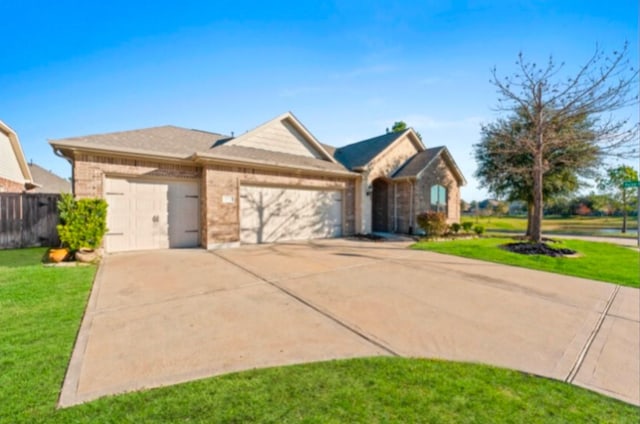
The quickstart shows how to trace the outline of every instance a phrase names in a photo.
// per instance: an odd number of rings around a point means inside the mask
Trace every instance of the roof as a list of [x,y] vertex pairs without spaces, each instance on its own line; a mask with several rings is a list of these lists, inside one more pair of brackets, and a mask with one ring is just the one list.
[[352,170],[366,165],[379,154],[395,141],[404,135],[410,129],[400,132],[392,132],[341,147],[335,150],[334,157],[348,169]]
[[202,159],[212,159],[247,162],[250,163],[283,167],[299,168],[318,171],[332,171],[342,173],[348,173],[348,170],[344,168],[341,164],[313,158],[266,150],[249,147],[227,145],[223,145],[206,152],[197,154],[196,157]]
[[323,148],[332,156],[334,157],[337,149],[336,147],[324,143],[320,143]]
[[63,145],[67,147],[88,147],[115,148],[115,150],[131,150],[141,152],[159,153],[186,158],[197,152],[207,151],[219,141],[231,138],[228,136],[209,132],[167,125],[163,126],[134,130],[69,138],[49,141],[53,145]]
[[270,121],[285,120],[296,125],[296,129],[304,132],[303,136],[312,144],[316,144],[320,154],[327,159],[320,159],[252,147],[242,146],[227,142],[239,139],[220,134],[178,127],[169,125],[136,130],[68,138],[49,141],[53,148],[71,158],[70,151],[76,150],[85,151],[94,151],[112,154],[137,155],[145,157],[160,158],[164,160],[199,161],[213,160],[239,164],[252,164],[270,167],[287,167],[319,172],[350,174],[320,143],[308,133],[290,112]]
[[71,182],[49,171],[34,163],[30,163],[29,168],[35,184],[38,185],[33,189],[28,191],[30,193],[72,193]]
[[33,179],[31,174],[20,143],[17,133],[10,127],[2,121],[0,119],[0,131],[4,132],[8,137],[10,141],[12,149],[13,150],[24,179],[25,180],[20,183],[24,182],[27,189],[32,187],[32,183]]
[[445,146],[440,146],[438,147],[430,148],[417,154],[411,158],[399,169],[395,173],[391,178],[400,178],[415,177],[423,170],[441,153]]
[[[325,159],[331,162],[338,163],[331,153],[326,151],[323,144],[319,142],[291,112],[287,112],[279,116],[266,122],[251,130],[229,141],[227,144],[231,145],[258,148],[249,141],[252,138],[265,131],[275,123],[290,125],[293,130],[301,137],[298,141],[318,154]],[[274,150],[288,153],[288,150]],[[274,149],[269,149],[273,151]]]
[[442,156],[445,161],[450,167],[454,173],[460,185],[465,185],[466,181],[461,171],[453,159],[447,148],[444,146],[438,146],[418,153],[411,158],[400,168],[392,175],[392,179],[416,178],[439,157]]

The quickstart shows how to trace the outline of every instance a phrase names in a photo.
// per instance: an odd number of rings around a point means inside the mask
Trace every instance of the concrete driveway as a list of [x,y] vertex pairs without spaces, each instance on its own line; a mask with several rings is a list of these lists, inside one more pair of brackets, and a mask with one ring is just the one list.
[[210,252],[199,250],[172,250],[109,255],[101,264],[60,397],[60,406],[68,406],[110,394],[171,384],[245,369],[361,356],[390,355],[435,358],[488,363],[567,381],[636,404],[640,404],[640,296],[638,290],[576,278],[406,249],[407,243],[377,243],[339,240],[256,246]]

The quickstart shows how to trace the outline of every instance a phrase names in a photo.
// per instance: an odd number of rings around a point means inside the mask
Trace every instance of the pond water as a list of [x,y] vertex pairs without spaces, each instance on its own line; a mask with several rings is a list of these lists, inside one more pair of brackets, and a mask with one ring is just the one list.
[[[599,228],[598,233],[611,234],[621,234],[620,229],[621,228],[608,228],[606,229],[600,229]],[[627,228],[627,230],[626,234],[637,234],[638,231],[637,227],[633,227],[635,228]]]

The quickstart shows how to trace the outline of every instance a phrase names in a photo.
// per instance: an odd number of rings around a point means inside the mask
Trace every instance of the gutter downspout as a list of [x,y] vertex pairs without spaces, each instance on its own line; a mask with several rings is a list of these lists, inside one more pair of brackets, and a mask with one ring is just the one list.
[[58,148],[54,148],[53,150],[55,155],[66,160],[71,166],[72,175],[71,176],[72,195],[75,197],[75,172],[74,161],[70,159],[70,158],[64,155]]

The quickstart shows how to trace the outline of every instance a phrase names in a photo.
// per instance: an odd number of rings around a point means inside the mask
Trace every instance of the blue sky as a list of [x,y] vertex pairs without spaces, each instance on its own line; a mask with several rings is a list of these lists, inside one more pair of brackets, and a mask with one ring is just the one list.
[[[68,163],[54,155],[46,140],[169,124],[237,135],[284,112],[292,111],[320,141],[338,146],[381,134],[397,120],[403,120],[420,132],[427,147],[447,145],[470,183],[461,192],[465,200],[479,200],[487,196],[473,178],[472,144],[478,141],[480,123],[495,119],[496,92],[489,82],[492,66],[504,75],[515,72],[514,62],[519,52],[534,61],[544,61],[552,54],[571,71],[587,60],[597,44],[609,51],[620,48],[628,40],[634,63],[638,63],[638,4],[636,0],[596,1],[543,0],[533,1],[327,1],[303,2],[195,1],[20,1],[0,1],[0,16],[4,17],[0,30],[0,118],[18,132],[27,158],[67,178],[71,172]],[[637,120],[636,108],[626,114]]]

